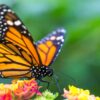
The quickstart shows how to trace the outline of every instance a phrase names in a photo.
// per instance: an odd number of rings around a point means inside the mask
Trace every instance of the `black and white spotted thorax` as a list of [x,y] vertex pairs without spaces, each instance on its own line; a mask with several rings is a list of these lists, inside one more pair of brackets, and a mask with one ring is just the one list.
[[44,66],[40,66],[42,67],[33,67],[32,70],[32,77],[37,79],[41,79],[46,76],[52,76],[53,74],[53,69],[49,69],[51,68]]

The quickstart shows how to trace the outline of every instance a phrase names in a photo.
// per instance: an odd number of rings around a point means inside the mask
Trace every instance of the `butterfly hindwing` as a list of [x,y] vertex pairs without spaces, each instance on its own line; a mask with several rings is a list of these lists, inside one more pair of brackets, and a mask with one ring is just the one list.
[[32,66],[39,67],[41,64],[40,58],[37,51],[36,46],[29,32],[26,28],[22,22],[14,12],[8,6],[4,5],[0,5],[0,76],[3,77],[32,77]]
[[41,60],[43,65],[46,66],[50,66],[53,62],[57,56],[58,54],[59,53],[64,41],[64,37],[65,31],[64,29],[59,29],[53,32],[52,33],[41,40],[37,42],[37,47]]

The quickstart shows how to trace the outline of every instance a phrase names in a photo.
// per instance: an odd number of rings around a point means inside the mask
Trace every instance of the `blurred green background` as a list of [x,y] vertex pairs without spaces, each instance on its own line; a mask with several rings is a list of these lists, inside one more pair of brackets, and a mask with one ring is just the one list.
[[[100,0],[0,0],[0,4],[6,4],[10,6],[18,15],[23,21],[32,35],[35,41],[37,41],[42,38],[46,35],[54,30],[59,27],[64,27],[67,31],[66,37],[65,38],[65,42],[60,54],[59,55],[55,62],[52,66],[53,69],[54,67],[54,72],[58,78],[59,84],[60,84],[60,88],[63,89],[64,87],[68,87],[69,84],[72,85],[85,89],[89,89],[93,94],[98,95],[100,96]],[[53,91],[57,91],[57,88],[53,80],[52,80],[50,85],[50,89]],[[1,82],[8,81],[9,80],[3,79],[0,80]]]

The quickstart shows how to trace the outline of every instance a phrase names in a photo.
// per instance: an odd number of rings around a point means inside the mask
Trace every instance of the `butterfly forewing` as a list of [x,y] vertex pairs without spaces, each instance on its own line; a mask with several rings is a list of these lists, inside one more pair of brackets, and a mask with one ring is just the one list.
[[4,5],[0,5],[0,76],[5,77],[31,77],[32,71],[31,71],[33,66],[38,67],[42,64],[41,63],[36,47],[32,38],[30,35],[29,31],[26,28],[22,22],[14,12],[8,6]]
[[15,11],[12,11],[9,7],[5,5],[1,5],[0,8],[0,39],[2,43],[10,41],[8,42],[10,42],[15,45],[20,49],[22,49],[32,57],[32,61],[35,66],[41,65],[40,64],[40,59],[36,49],[35,43],[34,45],[33,41],[32,37],[31,37],[29,32],[26,28],[22,22],[17,16],[14,12]]

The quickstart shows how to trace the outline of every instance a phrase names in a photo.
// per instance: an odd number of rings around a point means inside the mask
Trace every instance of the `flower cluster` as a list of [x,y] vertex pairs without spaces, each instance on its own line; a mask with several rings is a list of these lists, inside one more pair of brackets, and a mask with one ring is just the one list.
[[19,80],[15,83],[9,84],[0,84],[0,100],[29,100],[29,98],[30,98],[36,94],[37,95],[41,95],[40,91],[39,93],[39,88],[40,88],[37,84],[37,82],[33,79],[29,80]]
[[69,91],[65,89],[64,88],[64,92],[63,97],[67,99],[65,100],[100,100],[100,97],[95,97],[95,96],[90,94],[89,90],[85,90],[78,88],[74,86],[69,86]]
[[[56,93],[54,94],[47,90],[45,90],[45,91],[41,93],[39,90],[40,86],[38,86],[37,81],[36,83],[35,79],[30,79],[32,80],[19,80],[16,82],[12,82],[12,84],[5,84],[1,83],[0,86],[0,100],[30,100],[32,97],[32,100],[54,100],[58,97],[58,93]],[[100,97],[96,97],[96,96],[90,94],[89,90],[85,90],[78,88],[74,86],[69,86],[69,90],[64,89],[63,98],[64,96],[65,100],[100,100]]]

